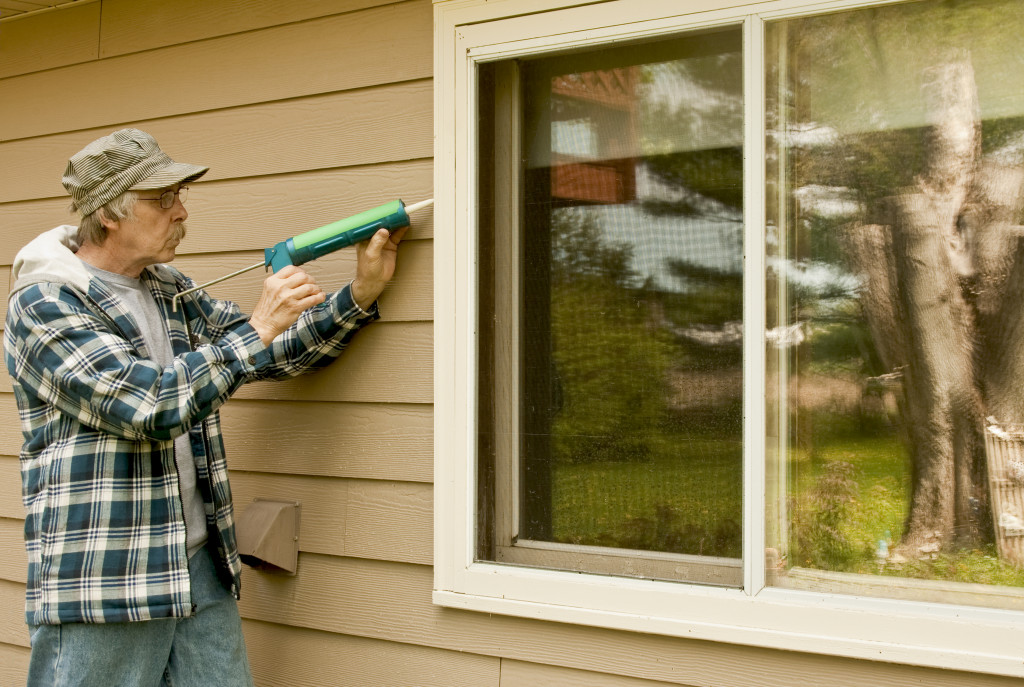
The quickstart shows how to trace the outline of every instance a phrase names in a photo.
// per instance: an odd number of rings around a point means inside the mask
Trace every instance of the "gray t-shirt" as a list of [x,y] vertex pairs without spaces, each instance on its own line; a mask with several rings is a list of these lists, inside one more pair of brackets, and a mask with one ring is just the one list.
[[[172,363],[174,356],[164,321],[151,293],[141,280],[99,269],[83,261],[90,273],[103,281],[125,304],[134,317],[154,362],[166,367]],[[186,544],[189,558],[207,542],[207,525],[203,500],[197,486],[197,472],[187,432],[175,439],[175,458],[186,528]]]

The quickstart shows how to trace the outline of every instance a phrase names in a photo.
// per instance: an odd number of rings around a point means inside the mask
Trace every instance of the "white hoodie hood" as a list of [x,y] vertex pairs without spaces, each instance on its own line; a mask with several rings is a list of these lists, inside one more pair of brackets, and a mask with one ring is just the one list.
[[75,256],[79,246],[77,239],[77,226],[61,225],[38,236],[19,251],[15,258],[11,273],[11,298],[18,291],[35,283],[48,282],[66,283],[82,291],[89,291],[90,274],[80,259]]

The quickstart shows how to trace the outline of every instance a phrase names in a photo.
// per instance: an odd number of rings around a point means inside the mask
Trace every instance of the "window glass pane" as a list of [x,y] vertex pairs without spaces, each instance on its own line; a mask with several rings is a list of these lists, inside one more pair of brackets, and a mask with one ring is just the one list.
[[480,558],[512,563],[735,585],[740,583],[742,459],[742,87],[740,31],[733,29],[659,42],[489,66],[480,75],[481,108],[480,333]]
[[782,449],[769,464],[769,567],[775,584],[862,594],[1024,608],[1024,446],[1020,431],[1024,418],[1024,247],[1020,228],[1024,153],[1024,18],[1018,1],[977,1],[908,3],[775,23],[768,31],[768,188],[770,436]]

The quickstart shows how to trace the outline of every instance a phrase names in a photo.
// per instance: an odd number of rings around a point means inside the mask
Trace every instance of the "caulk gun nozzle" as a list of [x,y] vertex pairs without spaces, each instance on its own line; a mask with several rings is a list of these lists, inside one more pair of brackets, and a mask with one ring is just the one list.
[[429,199],[418,202],[411,205],[407,205],[405,209],[406,213],[410,214],[416,211],[429,206],[433,204],[433,198]]

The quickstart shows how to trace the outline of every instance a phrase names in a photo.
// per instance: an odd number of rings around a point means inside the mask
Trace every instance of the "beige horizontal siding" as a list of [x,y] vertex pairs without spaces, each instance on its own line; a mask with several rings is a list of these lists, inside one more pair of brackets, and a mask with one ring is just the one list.
[[[0,319],[0,331],[3,331],[6,325],[7,305],[8,301],[11,272],[11,267],[7,266],[0,266],[0,300],[0,309],[2,309],[2,319]],[[7,368],[4,364],[2,367]]]
[[0,79],[11,76],[60,67],[95,59],[99,52],[99,23],[101,8],[101,2],[91,2],[68,8],[62,11],[30,16],[0,23]]
[[279,382],[257,382],[243,386],[233,397],[251,399],[309,401],[344,401],[390,403],[432,403],[432,323],[390,323],[378,322],[358,332],[345,352],[338,360],[317,373]]
[[30,650],[26,647],[0,643],[0,685],[21,685],[25,683],[25,677],[28,671],[30,656]]
[[[194,242],[191,236],[181,248],[187,253],[263,248],[294,235],[400,198],[409,204],[432,196],[432,159],[411,159],[422,151],[406,146],[404,150],[394,150],[396,161],[376,160],[374,164],[261,176],[252,176],[228,181],[195,183],[188,200],[189,223],[199,231]],[[407,237],[412,241],[433,238],[433,210],[428,208],[413,214]],[[324,156],[324,165],[345,163],[340,157]],[[274,167],[289,167],[288,162],[279,160]],[[208,163],[204,156],[200,161]]]
[[432,563],[432,490],[430,485],[273,474],[252,473],[232,471],[231,486],[239,519],[244,521],[244,513],[255,498],[301,503],[299,551],[424,564]]
[[346,523],[346,549],[350,555],[368,558],[431,565],[433,557],[433,490],[426,485],[400,482],[352,482],[348,502],[348,519]]
[[[177,45],[0,80],[0,102],[16,103],[20,106],[0,108],[0,139],[23,138],[193,112],[373,86],[430,77],[432,72],[432,3],[422,0],[413,1],[181,45]],[[169,89],[164,79],[153,77],[170,69],[181,75]],[[132,97],[125,98],[125,84],[130,83]]]
[[430,482],[432,478],[432,407],[428,405],[277,402],[233,398],[220,410],[230,466],[239,470],[417,482]]
[[24,520],[6,517],[0,517],[0,579],[17,582],[25,583],[27,574],[27,559],[25,551],[23,535],[24,529]]
[[290,0],[286,4],[276,0],[222,0],[213,3],[208,0],[147,0],[144,13],[138,11],[138,0],[103,0],[102,57],[106,57],[198,40],[388,4],[394,0]]
[[0,580],[0,643],[25,647],[29,646],[28,630],[25,621],[25,587],[24,583]]
[[296,577],[273,576],[245,569],[241,606],[244,617],[332,632],[469,652],[475,654],[683,685],[727,685],[731,687],[784,687],[831,684],[847,687],[921,687],[1009,687],[1021,684],[1017,679],[988,676],[747,647],[498,616],[439,607],[431,603],[432,572],[430,567],[301,553]]
[[392,642],[293,628],[250,620],[244,621],[243,626],[254,679],[260,687],[391,687],[407,686],[428,687],[497,687],[499,683],[499,659]]
[[[3,451],[0,455],[0,518],[10,518],[15,519],[24,518],[25,514],[21,496],[21,483],[19,463],[16,450],[13,455],[2,455]],[[10,417],[5,412],[4,417]]]
[[601,673],[505,659],[501,663],[500,687],[539,687],[545,685],[564,687],[664,687],[673,683],[646,680],[624,676]]
[[[63,198],[57,209],[64,218],[69,200],[60,182],[68,157],[91,141],[127,123],[151,133],[172,158],[211,167],[196,190],[215,180],[301,172],[430,158],[432,154],[432,79],[421,80],[278,102],[262,103],[158,119],[111,120],[85,130],[48,134],[32,140],[6,140],[0,134],[0,158],[6,161],[0,169],[0,203],[45,198]],[[296,207],[309,204],[329,217],[378,205],[390,197],[377,202],[365,187],[359,195],[358,175],[350,175],[336,179],[329,193],[319,193],[290,203],[288,183],[277,189],[257,210]],[[236,188],[225,188],[226,203],[211,190],[209,198],[225,211],[243,206],[243,201],[265,196],[267,191],[256,186],[250,198],[236,198]],[[418,188],[386,189],[403,194],[416,192],[415,199],[432,187],[419,184]],[[188,209],[202,208],[205,192],[189,202]],[[344,201],[356,190],[355,202],[346,208]],[[0,99],[4,98],[4,81],[0,80]],[[369,171],[370,179],[382,172]]]

